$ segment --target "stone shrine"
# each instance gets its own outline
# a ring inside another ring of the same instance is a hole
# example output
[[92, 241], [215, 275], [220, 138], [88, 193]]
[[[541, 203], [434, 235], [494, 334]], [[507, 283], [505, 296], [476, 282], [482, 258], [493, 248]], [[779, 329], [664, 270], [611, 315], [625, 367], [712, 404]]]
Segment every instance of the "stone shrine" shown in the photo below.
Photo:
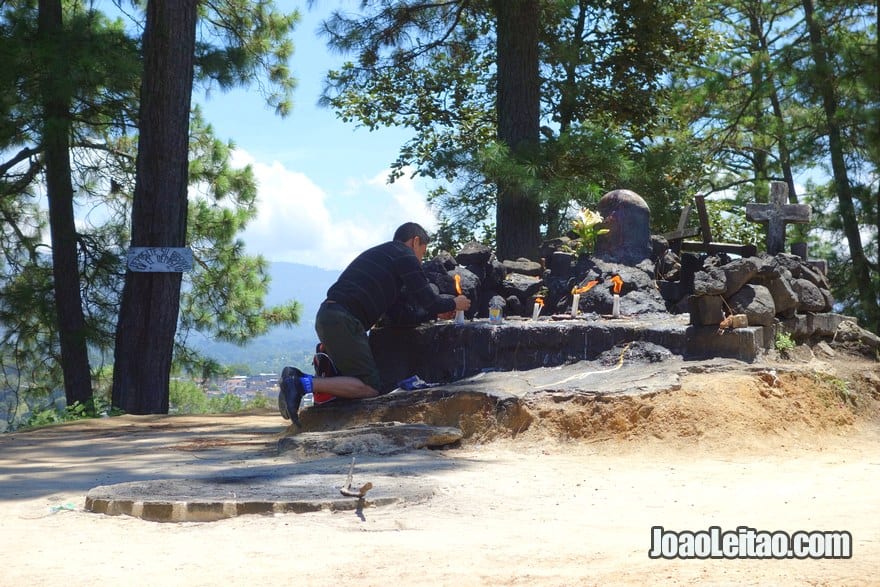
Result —
[[[371, 333], [371, 345], [383, 376], [383, 388], [392, 390], [398, 381], [415, 374], [430, 382], [446, 383], [486, 371], [516, 371], [591, 360], [612, 347], [634, 341], [656, 344], [689, 358], [727, 357], [750, 361], [773, 346], [778, 332], [785, 332], [799, 342], [833, 335], [842, 322], [853, 319], [830, 313], [834, 302], [827, 279], [801, 258], [781, 252], [753, 254], [749, 246], [730, 244], [721, 249], [675, 253], [663, 238], [650, 235], [650, 211], [644, 199], [631, 190], [614, 190], [604, 195], [597, 206], [609, 231], [597, 239], [595, 255], [576, 255], [577, 241], [570, 235], [543, 244], [541, 263], [524, 259], [498, 261], [487, 245], [467, 243], [457, 255], [443, 253], [425, 264], [426, 275], [441, 294], [455, 294], [453, 277], [458, 274], [464, 292], [473, 302], [464, 325], [422, 316], [417, 320], [387, 320]], [[784, 204], [785, 190], [775, 185], [772, 205], [750, 205], [750, 218], [767, 224], [774, 248], [784, 247], [784, 225], [809, 220], [809, 207]], [[488, 323], [488, 305], [503, 306], [503, 323]], [[738, 315], [737, 328], [723, 326], [732, 315]]]
[[633, 191], [621, 189], [606, 193], [599, 201], [597, 208], [610, 232], [597, 238], [596, 249], [596, 256], [609, 261], [632, 265], [636, 265], [651, 256], [650, 210], [644, 199]]

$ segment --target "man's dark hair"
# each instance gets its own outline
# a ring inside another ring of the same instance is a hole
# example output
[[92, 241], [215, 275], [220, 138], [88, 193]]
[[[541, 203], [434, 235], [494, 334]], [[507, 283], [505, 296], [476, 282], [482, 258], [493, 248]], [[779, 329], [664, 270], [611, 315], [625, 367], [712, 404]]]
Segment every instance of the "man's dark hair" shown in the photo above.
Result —
[[407, 222], [400, 226], [396, 231], [393, 238], [394, 241], [405, 242], [415, 237], [419, 237], [423, 244], [429, 244], [430, 240], [428, 234], [422, 226], [413, 222]]

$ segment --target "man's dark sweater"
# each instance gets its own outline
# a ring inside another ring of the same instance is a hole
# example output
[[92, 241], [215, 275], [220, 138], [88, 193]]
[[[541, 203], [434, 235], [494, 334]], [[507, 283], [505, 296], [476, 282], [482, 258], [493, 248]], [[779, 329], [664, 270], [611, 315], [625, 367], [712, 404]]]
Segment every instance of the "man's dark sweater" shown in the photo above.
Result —
[[329, 288], [326, 298], [342, 305], [361, 322], [365, 330], [369, 330], [394, 303], [401, 294], [401, 290], [405, 287], [408, 295], [432, 315], [445, 313], [455, 310], [455, 302], [453, 296], [440, 296], [433, 291], [414, 252], [402, 242], [391, 241], [366, 250], [353, 260], [342, 273], [336, 283]]

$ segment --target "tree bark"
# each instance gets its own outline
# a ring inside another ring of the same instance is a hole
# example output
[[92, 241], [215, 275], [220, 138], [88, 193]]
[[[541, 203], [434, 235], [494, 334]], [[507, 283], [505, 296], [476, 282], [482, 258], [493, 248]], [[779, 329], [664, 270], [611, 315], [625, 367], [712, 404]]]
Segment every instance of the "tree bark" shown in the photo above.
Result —
[[[189, 120], [191, 102], [197, 8], [197, 0], [175, 1], [149, 0], [144, 35], [145, 66], [141, 95], [137, 173], [132, 214], [132, 246], [181, 247], [185, 245], [187, 210]], [[173, 346], [179, 311], [181, 275], [177, 273], [135, 273], [130, 271], [126, 274], [116, 338], [113, 390], [113, 405], [133, 414], [167, 413], [169, 406], [169, 385]]]
[[833, 178], [838, 198], [839, 208], [844, 230], [848, 243], [853, 270], [853, 280], [856, 285], [863, 314], [868, 318], [868, 328], [877, 332], [878, 326], [877, 300], [872, 286], [869, 268], [862, 244], [845, 158], [841, 127], [837, 117], [838, 103], [835, 77], [827, 57], [822, 30], [815, 17], [813, 0], [802, 0], [809, 36], [812, 56], [817, 70], [817, 79], [822, 102], [829, 145]]
[[[751, 37], [748, 42], [748, 49], [752, 58], [752, 64], [750, 68], [750, 77], [754, 96], [752, 104], [755, 128], [764, 129], [767, 125], [765, 120], [762, 88], [766, 82], [766, 73], [767, 65], [763, 57], [763, 53], [760, 41], [762, 35], [761, 24], [755, 12], [748, 10], [749, 29]], [[752, 156], [754, 200], [758, 202], [768, 202], [770, 190], [769, 173], [769, 150], [762, 133], [755, 133], [753, 137]]]
[[78, 266], [77, 243], [70, 164], [71, 102], [64, 40], [62, 5], [60, 0], [39, 0], [38, 33], [41, 40], [41, 49], [45, 58], [41, 91], [44, 113], [42, 144], [44, 157], [52, 249], [54, 292], [64, 385], [67, 406], [92, 399], [92, 387]]
[[[499, 140], [508, 146], [513, 154], [523, 162], [536, 151], [539, 141], [540, 107], [540, 91], [538, 45], [540, 12], [538, 0], [495, 0], [493, 4], [497, 21], [497, 65], [498, 77], [497, 100], [497, 132]], [[500, 259], [536, 258], [540, 242], [540, 206], [536, 197], [524, 192], [521, 188], [499, 180], [497, 185], [496, 226], [497, 252]]]

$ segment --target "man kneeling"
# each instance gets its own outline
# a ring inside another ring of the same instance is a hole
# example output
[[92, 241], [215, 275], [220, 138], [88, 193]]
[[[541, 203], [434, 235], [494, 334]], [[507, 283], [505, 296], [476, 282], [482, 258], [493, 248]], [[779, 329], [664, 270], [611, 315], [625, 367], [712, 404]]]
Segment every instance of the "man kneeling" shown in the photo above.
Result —
[[470, 308], [470, 300], [464, 295], [455, 296], [438, 294], [431, 288], [421, 264], [429, 243], [428, 234], [419, 224], [408, 222], [398, 228], [392, 240], [366, 250], [353, 260], [330, 288], [316, 315], [316, 332], [326, 352], [332, 357], [341, 375], [334, 377], [313, 377], [293, 367], [285, 367], [281, 374], [278, 404], [282, 416], [299, 426], [298, 412], [303, 396], [308, 393], [344, 398], [367, 398], [379, 395], [380, 374], [371, 350], [367, 333], [385, 312], [395, 304], [403, 290], [432, 316]]

